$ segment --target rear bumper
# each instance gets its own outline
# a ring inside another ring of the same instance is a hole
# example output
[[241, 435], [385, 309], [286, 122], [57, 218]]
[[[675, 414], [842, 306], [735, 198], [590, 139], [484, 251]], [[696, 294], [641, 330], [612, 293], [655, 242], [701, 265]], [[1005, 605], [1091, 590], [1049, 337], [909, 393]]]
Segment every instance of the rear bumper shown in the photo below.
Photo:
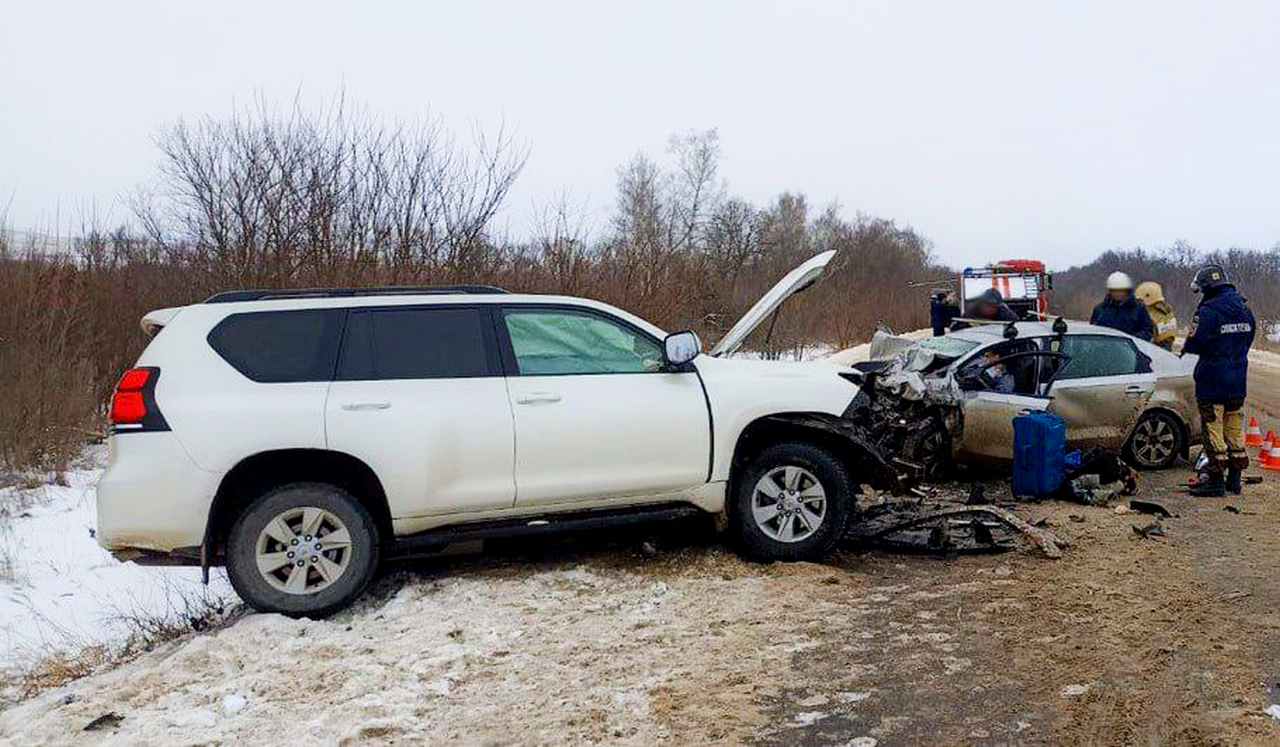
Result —
[[113, 435], [110, 440], [110, 456], [107, 468], [97, 487], [97, 542], [108, 551], [135, 554], [169, 554], [202, 544], [210, 506], [219, 482], [219, 476], [198, 468], [172, 432], [142, 432]]

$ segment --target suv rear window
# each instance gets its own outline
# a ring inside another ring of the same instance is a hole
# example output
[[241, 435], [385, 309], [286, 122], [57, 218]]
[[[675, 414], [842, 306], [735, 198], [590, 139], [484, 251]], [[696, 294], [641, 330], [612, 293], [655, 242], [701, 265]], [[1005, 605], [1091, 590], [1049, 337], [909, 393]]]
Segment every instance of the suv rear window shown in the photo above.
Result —
[[219, 355], [238, 371], [255, 382], [266, 383], [329, 381], [334, 371], [344, 310], [316, 309], [241, 313], [225, 317], [208, 335], [208, 342]]
[[409, 308], [352, 311], [349, 319], [337, 379], [342, 380], [365, 380], [463, 378], [489, 375], [491, 371], [485, 332], [487, 316], [476, 308]]

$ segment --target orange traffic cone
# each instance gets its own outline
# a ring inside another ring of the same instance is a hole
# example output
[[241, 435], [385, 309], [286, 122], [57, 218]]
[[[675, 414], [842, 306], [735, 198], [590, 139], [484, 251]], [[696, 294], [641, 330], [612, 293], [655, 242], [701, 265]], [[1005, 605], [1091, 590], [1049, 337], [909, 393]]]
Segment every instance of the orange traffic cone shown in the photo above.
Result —
[[1259, 452], [1257, 461], [1260, 466], [1265, 467], [1271, 462], [1271, 450], [1275, 447], [1276, 443], [1273, 432], [1270, 432], [1264, 442]]
[[1267, 458], [1261, 465], [1263, 469], [1269, 470], [1280, 471], [1280, 443], [1273, 443], [1269, 450]]
[[1257, 447], [1263, 445], [1263, 438], [1258, 421], [1256, 417], [1251, 417], [1245, 435], [1245, 445], [1249, 447]]

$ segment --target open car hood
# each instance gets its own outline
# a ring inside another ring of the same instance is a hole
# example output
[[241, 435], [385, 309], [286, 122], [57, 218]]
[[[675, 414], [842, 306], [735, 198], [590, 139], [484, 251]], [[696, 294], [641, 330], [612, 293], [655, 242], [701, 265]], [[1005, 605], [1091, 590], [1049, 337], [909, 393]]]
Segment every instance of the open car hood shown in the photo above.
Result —
[[826, 267], [836, 254], [836, 250], [829, 250], [810, 258], [785, 276], [757, 301], [735, 324], [710, 351], [711, 356], [721, 356], [730, 354], [739, 349], [747, 337], [785, 301], [791, 296], [812, 286], [822, 275]]

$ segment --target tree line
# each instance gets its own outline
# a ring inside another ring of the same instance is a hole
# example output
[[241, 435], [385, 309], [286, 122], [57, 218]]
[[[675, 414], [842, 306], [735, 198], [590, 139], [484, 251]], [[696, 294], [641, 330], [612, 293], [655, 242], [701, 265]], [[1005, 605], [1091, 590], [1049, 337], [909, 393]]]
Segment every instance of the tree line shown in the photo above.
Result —
[[[277, 113], [264, 106], [168, 126], [155, 139], [161, 162], [154, 179], [128, 199], [132, 216], [124, 226], [81, 225], [68, 251], [51, 252], [36, 237], [17, 243], [0, 230], [0, 371], [10, 390], [0, 401], [0, 470], [61, 469], [101, 427], [112, 388], [147, 343], [137, 322], [150, 309], [193, 303], [226, 289], [473, 283], [493, 284], [513, 291], [588, 296], [626, 309], [670, 330], [693, 329], [711, 344], [771, 285], [809, 256], [832, 248], [839, 251], [822, 284], [788, 302], [774, 323], [755, 334], [749, 346], [767, 356], [801, 352], [815, 342], [839, 348], [867, 340], [880, 323], [903, 331], [928, 326], [928, 282], [955, 274], [936, 259], [929, 241], [909, 227], [863, 213], [847, 216], [835, 204], [815, 209], [801, 192], [787, 191], [760, 205], [734, 194], [720, 173], [721, 145], [715, 129], [674, 134], [661, 154], [638, 153], [617, 168], [615, 203], [606, 225], [590, 229], [566, 197], [544, 206], [529, 234], [515, 238], [495, 229], [495, 220], [526, 162], [529, 151], [505, 128], [460, 138], [433, 119], [407, 124], [386, 124], [339, 101], [323, 111]], [[1119, 250], [1058, 274], [1054, 305], [1074, 318], [1087, 318], [1108, 273], [1121, 268], [1138, 280], [1158, 280], [1185, 322], [1195, 304], [1188, 287], [1193, 270], [1206, 260], [1221, 261], [1236, 278], [1261, 318], [1280, 320], [1280, 250], [1203, 252], [1180, 242], [1166, 251]]]
[[111, 228], [86, 221], [71, 242], [71, 251], [50, 252], [36, 240], [0, 244], [0, 375], [13, 386], [0, 405], [0, 469], [61, 469], [79, 450], [87, 434], [99, 432], [114, 382], [147, 344], [137, 322], [148, 309], [198, 302], [222, 289], [485, 283], [515, 291], [588, 296], [627, 309], [669, 330], [691, 328], [712, 343], [770, 286], [803, 260], [827, 248], [840, 250], [823, 284], [788, 303], [774, 325], [754, 337], [752, 347], [771, 357], [820, 341], [838, 348], [867, 338], [878, 323], [911, 329], [928, 324], [927, 304], [922, 294], [893, 292], [913, 280], [945, 274], [925, 237], [892, 221], [861, 214], [846, 218], [836, 205], [815, 209], [802, 193], [785, 191], [763, 205], [735, 196], [720, 174], [721, 146], [715, 129], [674, 134], [661, 154], [638, 153], [617, 168], [614, 208], [606, 225], [589, 229], [567, 198], [545, 205], [529, 235], [512, 237], [495, 229], [495, 220], [528, 158], [528, 150], [505, 128], [460, 138], [433, 120], [402, 125], [382, 122], [339, 101], [323, 111], [277, 113], [264, 106], [172, 125], [155, 138], [161, 162], [154, 179], [129, 198], [131, 221]]

